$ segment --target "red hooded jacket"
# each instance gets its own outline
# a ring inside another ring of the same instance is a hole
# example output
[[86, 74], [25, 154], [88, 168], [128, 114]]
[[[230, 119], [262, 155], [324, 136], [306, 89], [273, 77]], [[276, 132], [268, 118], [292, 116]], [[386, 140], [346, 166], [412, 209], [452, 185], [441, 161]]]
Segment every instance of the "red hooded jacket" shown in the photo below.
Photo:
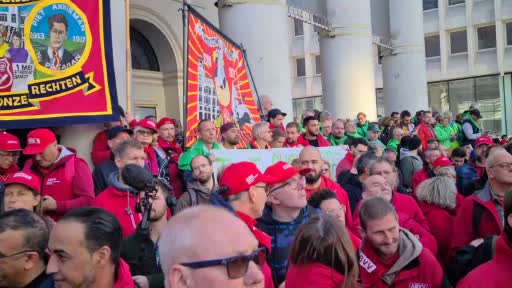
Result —
[[430, 229], [432, 234], [436, 240], [438, 247], [438, 252], [436, 257], [442, 266], [445, 267], [448, 263], [450, 252], [452, 237], [453, 237], [455, 218], [455, 214], [454, 210], [445, 209], [435, 205], [424, 202], [420, 202], [420, 206], [429, 224]]
[[318, 287], [327, 288], [335, 288], [342, 287], [344, 280], [344, 276], [338, 272], [331, 268], [319, 263], [310, 263], [306, 264], [291, 264], [286, 274], [285, 287], [302, 288]]
[[345, 218], [345, 225], [347, 228], [352, 226], [353, 221], [352, 218], [352, 214], [350, 209], [350, 205], [347, 192], [336, 183], [327, 177], [321, 175], [320, 182], [320, 186], [316, 188], [305, 189], [308, 200], [311, 194], [319, 190], [327, 188], [333, 191], [337, 196], [337, 198], [341, 205], [345, 205], [346, 209]]
[[427, 167], [429, 166], [424, 166], [423, 169], [422, 169], [418, 171], [412, 176], [411, 181], [413, 192], [414, 197], [416, 196], [415, 192], [418, 186], [423, 182], [429, 179], [430, 178], [429, 175], [430, 168]]
[[120, 223], [123, 234], [123, 238], [135, 233], [137, 225], [139, 224], [142, 219], [141, 214], [135, 212], [135, 207], [137, 200], [135, 196], [127, 191], [120, 190], [118, 187], [111, 185], [97, 196], [91, 204], [91, 206], [99, 207], [112, 213]]
[[[317, 133], [318, 144], [319, 146], [317, 147], [328, 147], [330, 146], [330, 142], [320, 133], [318, 135]], [[311, 146], [310, 142], [305, 138], [305, 134], [307, 134], [305, 132], [301, 134], [300, 135], [297, 140], [297, 145], [301, 145], [305, 147], [307, 146]]]
[[[242, 212], [238, 211], [236, 212], [239, 217], [249, 228], [258, 242], [260, 247], [266, 247], [268, 250], [267, 255], [270, 255], [271, 249], [271, 242], [272, 238], [268, 235], [259, 229], [255, 226], [257, 221], [248, 215]], [[265, 264], [262, 270], [265, 278], [265, 288], [273, 288], [274, 286], [272, 275], [272, 272], [269, 265], [265, 261]]]
[[[487, 184], [483, 189], [476, 192], [472, 195], [464, 199], [455, 219], [455, 225], [452, 243], [452, 249], [455, 249], [469, 245], [471, 241], [480, 238], [484, 238], [495, 235], [500, 235], [503, 227], [502, 221], [498, 211], [497, 205], [498, 205], [492, 197], [489, 184]], [[473, 231], [473, 215], [475, 205], [480, 205], [478, 209], [482, 209], [478, 231]]]
[[94, 198], [94, 186], [91, 172], [86, 162], [82, 159], [76, 156], [73, 151], [69, 150], [63, 146], [59, 146], [60, 154], [56, 162], [47, 168], [40, 168], [31, 158], [26, 162], [23, 170], [31, 172], [41, 177], [42, 182], [41, 193], [42, 197], [48, 195], [55, 199], [57, 206], [56, 211], [46, 211], [45, 214], [57, 221], [67, 212], [73, 209], [88, 206]]
[[347, 151], [344, 158], [339, 162], [336, 168], [336, 176], [340, 174], [342, 171], [346, 170], [350, 170], [353, 168], [354, 160], [355, 162], [355, 157], [352, 155], [350, 150], [347, 150]]
[[160, 137], [158, 137], [157, 143], [157, 147], [163, 149], [164, 151], [168, 151], [172, 159], [169, 159], [168, 166], [170, 182], [174, 192], [174, 196], [178, 199], [183, 195], [184, 189], [184, 185], [182, 179], [183, 179], [179, 173], [178, 162], [179, 164], [179, 158], [183, 152], [181, 148], [177, 143], [176, 140], [172, 142], [167, 141]]
[[7, 169], [1, 169], [0, 167], [0, 183], [5, 183], [8, 177], [9, 177], [20, 170], [16, 164], [13, 164], [12, 166]]
[[458, 284], [457, 288], [469, 288], [492, 287], [510, 287], [510, 276], [512, 264], [512, 245], [505, 234], [502, 234], [496, 242], [494, 255], [492, 260], [478, 267], [472, 271], [464, 278]]
[[426, 151], [427, 147], [427, 141], [432, 138], [436, 139], [437, 141], [437, 137], [434, 131], [434, 127], [433, 125], [428, 127], [427, 126], [423, 120], [419, 126], [418, 126], [417, 130], [417, 134], [420, 139], [421, 139], [422, 145], [423, 150]]
[[111, 151], [108, 146], [108, 129], [104, 129], [96, 134], [93, 140], [93, 145], [91, 153], [91, 158], [94, 165], [95, 166], [96, 166], [110, 159], [110, 155]]
[[117, 278], [115, 283], [114, 284], [113, 288], [135, 288], [135, 285], [131, 275], [129, 266], [128, 265], [123, 259], [119, 259], [119, 262], [116, 274]]

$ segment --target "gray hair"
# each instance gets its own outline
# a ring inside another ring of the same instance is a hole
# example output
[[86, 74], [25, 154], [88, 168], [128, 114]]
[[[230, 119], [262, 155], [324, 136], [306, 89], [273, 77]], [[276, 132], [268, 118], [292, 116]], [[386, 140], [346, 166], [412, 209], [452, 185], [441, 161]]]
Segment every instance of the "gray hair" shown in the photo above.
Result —
[[456, 199], [457, 189], [455, 184], [452, 180], [447, 177], [443, 176], [439, 176], [432, 178], [425, 181], [418, 186], [416, 193], [417, 198], [421, 201], [435, 205], [443, 208], [447, 208], [452, 209], [456, 207]]
[[315, 114], [315, 113], [314, 109], [308, 108], [309, 109], [305, 109], [302, 113], [302, 118], [304, 118], [308, 116], [314, 116]]
[[437, 171], [437, 176], [453, 177], [453, 179], [456, 179], [456, 172], [454, 167], [452, 166], [448, 166], [450, 167], [443, 167], [439, 168], [438, 173]]
[[269, 126], [269, 123], [267, 122], [261, 122], [253, 125], [252, 130], [252, 135], [253, 139], [255, 139], [259, 136], [258, 135], [264, 128]]
[[328, 111], [324, 111], [322, 113], [321, 111], [319, 118], [321, 123], [322, 122], [326, 120], [331, 120], [332, 118], [332, 114]]

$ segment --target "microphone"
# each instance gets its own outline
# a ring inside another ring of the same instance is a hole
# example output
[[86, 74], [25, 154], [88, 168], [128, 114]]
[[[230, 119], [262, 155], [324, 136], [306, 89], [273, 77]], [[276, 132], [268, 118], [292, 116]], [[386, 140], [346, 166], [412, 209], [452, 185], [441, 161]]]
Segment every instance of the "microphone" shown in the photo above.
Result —
[[156, 189], [157, 178], [156, 180], [151, 173], [144, 168], [139, 166], [135, 164], [127, 164], [122, 170], [121, 175], [122, 181], [128, 186], [134, 189], [138, 193], [142, 191], [150, 192], [154, 192]]

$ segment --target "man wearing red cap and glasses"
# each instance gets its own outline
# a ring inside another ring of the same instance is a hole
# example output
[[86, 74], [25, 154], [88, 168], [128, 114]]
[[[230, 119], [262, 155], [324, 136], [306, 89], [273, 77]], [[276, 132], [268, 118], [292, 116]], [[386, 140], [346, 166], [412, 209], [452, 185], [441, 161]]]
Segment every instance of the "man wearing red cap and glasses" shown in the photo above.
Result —
[[[256, 219], [262, 216], [267, 197], [268, 185], [273, 183], [274, 178], [269, 176], [263, 175], [253, 162], [240, 162], [232, 164], [225, 169], [219, 182], [219, 186], [224, 186], [229, 190], [223, 195], [236, 211], [241, 220], [245, 222], [259, 243], [259, 247], [266, 247], [270, 252], [271, 248], [271, 237], [255, 227], [256, 223]], [[271, 271], [269, 265], [264, 265], [263, 270], [265, 278], [265, 288], [274, 287]]]
[[169, 183], [168, 164], [168, 160], [164, 152], [159, 148], [154, 145], [154, 135], [158, 132], [157, 128], [157, 124], [152, 120], [148, 119], [143, 119], [137, 123], [134, 129], [134, 136], [136, 141], [143, 145], [146, 157], [145, 164], [145, 168], [154, 176], [166, 179]]
[[278, 285], [284, 281], [288, 264], [288, 252], [299, 226], [309, 220], [311, 216], [319, 213], [319, 210], [311, 207], [307, 205], [307, 199], [305, 189], [305, 180], [304, 176], [312, 170], [308, 168], [299, 170], [285, 162], [280, 161], [266, 169], [265, 174], [275, 178], [274, 183], [269, 187], [267, 204], [264, 210], [262, 217], [258, 219], [257, 227], [272, 237], [272, 250], [269, 258], [270, 266], [276, 275]]
[[57, 221], [67, 212], [73, 209], [82, 207], [89, 206], [94, 197], [94, 189], [91, 171], [84, 160], [76, 156], [76, 154], [65, 147], [57, 144], [55, 133], [47, 129], [40, 128], [32, 131], [27, 135], [27, 145], [23, 151], [24, 155], [30, 155], [33, 157], [25, 163], [24, 170], [29, 171], [41, 177], [42, 181], [41, 195], [43, 196], [42, 207], [46, 214]]
[[167, 157], [168, 165], [169, 181], [173, 189], [175, 198], [179, 198], [183, 193], [183, 186], [182, 178], [179, 172], [178, 164], [179, 158], [183, 152], [181, 148], [176, 139], [176, 130], [177, 124], [175, 119], [167, 117], [164, 117], [158, 121], [156, 126], [158, 130], [157, 147], [163, 150]]
[[9, 133], [5, 132], [0, 132], [0, 214], [3, 210], [3, 198], [4, 184], [8, 177], [19, 170], [17, 162], [21, 148], [20, 143], [17, 137]]

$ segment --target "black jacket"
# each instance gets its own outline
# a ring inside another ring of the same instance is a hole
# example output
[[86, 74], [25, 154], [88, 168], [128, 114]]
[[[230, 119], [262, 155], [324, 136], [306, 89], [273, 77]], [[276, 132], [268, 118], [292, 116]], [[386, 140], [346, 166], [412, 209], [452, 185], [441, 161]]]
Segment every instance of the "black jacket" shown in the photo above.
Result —
[[111, 159], [108, 160], [95, 167], [92, 174], [94, 185], [94, 189], [96, 197], [101, 192], [111, 185], [109, 180], [112, 173], [119, 171], [119, 170], [114, 161], [112, 156]]
[[27, 285], [23, 288], [53, 288], [55, 287], [53, 278], [51, 275], [47, 275], [45, 270], [41, 274], [34, 279]]
[[342, 171], [337, 177], [337, 181], [340, 186], [347, 192], [352, 213], [356, 210], [357, 205], [362, 199], [362, 183], [358, 180], [358, 175], [354, 174], [347, 170], [348, 171]]
[[164, 288], [164, 278], [163, 273], [159, 264], [159, 260], [157, 260], [157, 249], [154, 242], [149, 237], [149, 235], [143, 235], [140, 230], [140, 226], [138, 226], [136, 232], [123, 240], [121, 247], [121, 257], [129, 265], [132, 276], [142, 275], [147, 277], [151, 288]]

